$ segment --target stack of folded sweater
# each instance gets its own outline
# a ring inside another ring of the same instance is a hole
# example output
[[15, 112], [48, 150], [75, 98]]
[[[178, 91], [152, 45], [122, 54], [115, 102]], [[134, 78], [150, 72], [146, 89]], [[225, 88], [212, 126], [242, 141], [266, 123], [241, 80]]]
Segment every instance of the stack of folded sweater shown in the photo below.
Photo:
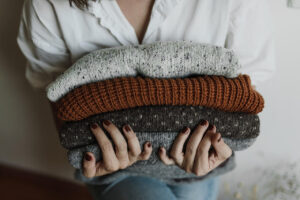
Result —
[[106, 119], [111, 121], [119, 128], [126, 124], [130, 125], [136, 134], [141, 144], [147, 141], [152, 142], [153, 152], [149, 160], [145, 161], [139, 161], [127, 168], [111, 174], [86, 180], [91, 183], [100, 184], [108, 183], [125, 174], [152, 176], [172, 184], [194, 181], [225, 173], [234, 168], [234, 154], [220, 166], [205, 176], [201, 177], [186, 172], [175, 165], [169, 166], [163, 164], [156, 154], [157, 149], [162, 146], [169, 150], [176, 136], [183, 128], [187, 126], [193, 129], [202, 118], [215, 125], [225, 141], [234, 152], [245, 149], [252, 145], [259, 134], [259, 118], [257, 113], [261, 112], [264, 106], [264, 101], [261, 95], [251, 87], [251, 81], [248, 75], [238, 75], [238, 71], [241, 67], [233, 51], [220, 47], [188, 41], [167, 41], [148, 44], [116, 47], [97, 50], [81, 58], [72, 66], [47, 87], [47, 96], [55, 108], [57, 117], [66, 122], [59, 132], [61, 144], [68, 149], [68, 156], [70, 163], [77, 169], [77, 176], [85, 180], [81, 172], [83, 156], [85, 152], [93, 152], [97, 160], [101, 160], [101, 151], [89, 127], [92, 123], [97, 122], [101, 127], [101, 122]]

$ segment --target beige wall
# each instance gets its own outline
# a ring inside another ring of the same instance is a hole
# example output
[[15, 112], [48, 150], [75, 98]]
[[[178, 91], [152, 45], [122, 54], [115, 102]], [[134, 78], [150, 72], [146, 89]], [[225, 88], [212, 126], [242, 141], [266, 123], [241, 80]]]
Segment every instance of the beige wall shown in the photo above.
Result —
[[[46, 173], [71, 179], [73, 170], [67, 162], [66, 157], [66, 152], [60, 145], [55, 131], [49, 106], [45, 98], [33, 92], [24, 77], [24, 66], [25, 60], [18, 49], [15, 41], [22, 1], [18, 0], [1, 0], [0, 5], [0, 88], [1, 93], [0, 104], [0, 162], [27, 168]], [[278, 70], [272, 81], [258, 87], [259, 91], [266, 97], [266, 110], [261, 114], [262, 124], [262, 132], [256, 144], [247, 151], [237, 154], [238, 160], [237, 170], [224, 177], [224, 182], [235, 177], [237, 183], [241, 177], [248, 178], [245, 172], [255, 167], [266, 168], [271, 165], [300, 160], [299, 147], [300, 136], [299, 127], [300, 119], [299, 115], [300, 111], [300, 77], [300, 10], [288, 9], [284, 1], [278, 0], [270, 0], [273, 10], [277, 51]]]

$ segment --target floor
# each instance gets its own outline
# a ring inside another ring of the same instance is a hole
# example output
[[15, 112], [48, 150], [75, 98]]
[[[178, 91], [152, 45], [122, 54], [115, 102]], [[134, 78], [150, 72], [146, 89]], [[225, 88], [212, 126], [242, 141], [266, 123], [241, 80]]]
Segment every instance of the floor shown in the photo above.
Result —
[[27, 171], [0, 164], [0, 183], [1, 199], [4, 200], [54, 200], [66, 200], [70, 199], [75, 200], [93, 200], [85, 187], [80, 185], [56, 178], [35, 173], [36, 172]]

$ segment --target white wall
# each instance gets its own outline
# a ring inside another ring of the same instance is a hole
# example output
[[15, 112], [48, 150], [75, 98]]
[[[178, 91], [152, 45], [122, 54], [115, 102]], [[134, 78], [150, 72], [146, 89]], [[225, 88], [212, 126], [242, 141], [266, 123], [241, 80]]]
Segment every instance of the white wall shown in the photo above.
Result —
[[[17, 47], [15, 40], [19, 21], [19, 16], [22, 4], [21, 0], [12, 0], [8, 1], [0, 1], [0, 89], [1, 93], [0, 100], [0, 163], [5, 163], [22, 167], [65, 178], [72, 179], [73, 170], [67, 162], [64, 148], [60, 147], [48, 103], [43, 97], [35, 93], [30, 87], [24, 77], [24, 59]], [[244, 195], [242, 188], [252, 188], [251, 183], [256, 181], [260, 172], [267, 168], [273, 167], [281, 163], [290, 163], [296, 161], [300, 164], [299, 144], [300, 140], [299, 124], [300, 100], [300, 77], [300, 10], [288, 9], [284, 0], [270, 0], [272, 5], [277, 47], [277, 63], [278, 71], [272, 80], [258, 88], [265, 98], [267, 106], [261, 116], [262, 129], [260, 137], [253, 147], [243, 153], [237, 153], [238, 166], [235, 171], [223, 177], [224, 187], [222, 193], [228, 197], [235, 194], [237, 198]], [[235, 189], [227, 184], [236, 185]], [[249, 179], [254, 180], [250, 183]]]
[[[223, 181], [222, 200], [230, 199], [283, 199], [292, 200], [300, 199], [300, 137], [300, 133], [299, 129], [300, 119], [299, 115], [300, 109], [300, 28], [300, 9], [293, 9], [285, 7], [285, 1], [275, 0], [270, 0], [272, 6], [276, 43], [277, 72], [273, 79], [267, 83], [258, 87], [258, 91], [262, 93], [265, 99], [266, 103], [264, 111], [260, 114], [261, 120], [261, 134], [256, 143], [248, 150], [243, 152], [237, 153], [237, 166], [236, 170], [222, 177]], [[292, 189], [296, 184], [298, 188], [294, 191], [298, 196], [294, 195]], [[293, 183], [291, 187], [286, 186]]]

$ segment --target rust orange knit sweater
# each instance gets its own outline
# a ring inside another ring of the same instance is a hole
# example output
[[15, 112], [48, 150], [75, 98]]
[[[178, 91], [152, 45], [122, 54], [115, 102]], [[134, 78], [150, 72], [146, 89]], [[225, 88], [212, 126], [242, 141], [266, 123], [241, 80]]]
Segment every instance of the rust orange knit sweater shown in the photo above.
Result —
[[252, 89], [249, 75], [240, 75], [236, 78], [231, 79], [220, 76], [201, 76], [186, 78], [153, 78], [131, 77], [122, 77], [91, 83], [87, 84], [74, 89], [55, 103], [53, 103], [56, 109], [58, 118], [65, 121], [77, 121], [95, 114], [140, 106], [155, 105], [184, 105], [203, 106], [215, 108], [225, 111], [232, 112], [245, 112], [255, 114], [261, 112], [264, 106], [264, 99], [258, 92]]

